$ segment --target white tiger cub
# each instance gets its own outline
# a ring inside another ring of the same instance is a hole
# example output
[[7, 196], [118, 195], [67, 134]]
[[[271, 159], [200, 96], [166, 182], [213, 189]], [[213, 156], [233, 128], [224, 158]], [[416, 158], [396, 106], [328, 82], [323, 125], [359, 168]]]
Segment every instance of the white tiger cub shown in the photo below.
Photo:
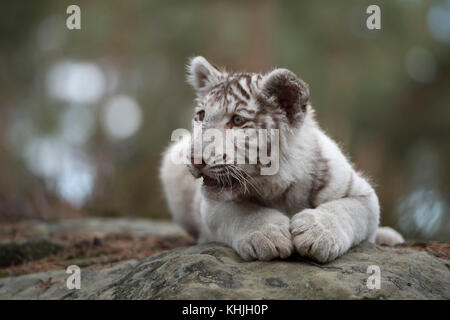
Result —
[[188, 81], [197, 92], [196, 112], [192, 122], [194, 128], [226, 130], [244, 129], [279, 129], [279, 169], [275, 175], [260, 175], [261, 164], [226, 164], [202, 163], [176, 164], [173, 157], [191, 149], [195, 139], [183, 139], [171, 145], [164, 154], [160, 175], [170, 210], [175, 221], [182, 225], [198, 242], [217, 241], [232, 247], [244, 260], [267, 260], [290, 257], [294, 250], [301, 255], [323, 263], [332, 261], [363, 240], [391, 245], [403, 242], [402, 236], [391, 228], [378, 228], [380, 210], [377, 196], [368, 182], [354, 170], [339, 148], [319, 127], [314, 118], [314, 111], [311, 105], [308, 85], [291, 71], [284, 69], [276, 69], [264, 75], [248, 73], [231, 73], [220, 70], [202, 57], [195, 57], [188, 66]]

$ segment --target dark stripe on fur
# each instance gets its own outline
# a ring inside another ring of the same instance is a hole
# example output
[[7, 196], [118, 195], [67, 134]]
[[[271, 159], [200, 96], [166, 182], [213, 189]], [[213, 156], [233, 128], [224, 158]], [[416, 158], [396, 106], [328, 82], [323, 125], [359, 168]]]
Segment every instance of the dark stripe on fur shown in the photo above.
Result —
[[311, 187], [308, 198], [308, 203], [310, 208], [317, 208], [317, 197], [321, 190], [322, 190], [328, 185], [330, 178], [329, 168], [327, 159], [323, 157], [320, 147], [316, 140], [316, 164], [314, 172], [311, 175], [312, 180]]
[[354, 177], [352, 176], [354, 175], [352, 171], [350, 177], [348, 184], [347, 183], [347, 187], [344, 195], [344, 198], [350, 197], [349, 196], [352, 190], [353, 186]]

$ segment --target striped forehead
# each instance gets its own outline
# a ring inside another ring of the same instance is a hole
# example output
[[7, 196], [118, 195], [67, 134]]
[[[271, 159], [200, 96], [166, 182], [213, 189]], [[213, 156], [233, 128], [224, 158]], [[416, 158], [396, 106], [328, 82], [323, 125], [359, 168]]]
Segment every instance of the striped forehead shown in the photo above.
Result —
[[240, 106], [247, 106], [254, 100], [255, 92], [259, 89], [262, 76], [258, 74], [240, 73], [238, 74], [232, 74], [225, 77], [224, 80], [215, 85], [210, 91], [206, 97], [206, 104], [212, 106], [217, 106], [226, 112], [232, 112]]

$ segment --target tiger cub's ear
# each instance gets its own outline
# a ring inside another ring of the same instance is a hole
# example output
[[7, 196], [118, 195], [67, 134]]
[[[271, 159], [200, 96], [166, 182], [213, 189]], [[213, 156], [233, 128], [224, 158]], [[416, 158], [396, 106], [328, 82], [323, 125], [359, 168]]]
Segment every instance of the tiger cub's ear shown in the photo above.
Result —
[[310, 97], [308, 84], [302, 80], [289, 70], [285, 69], [276, 69], [264, 76], [263, 80], [262, 91], [263, 95], [282, 109], [291, 125], [296, 124], [303, 116]]
[[198, 93], [203, 94], [212, 87], [218, 82], [222, 73], [219, 69], [212, 64], [208, 62], [205, 58], [201, 56], [196, 57], [191, 59], [187, 67], [187, 80], [193, 87]]

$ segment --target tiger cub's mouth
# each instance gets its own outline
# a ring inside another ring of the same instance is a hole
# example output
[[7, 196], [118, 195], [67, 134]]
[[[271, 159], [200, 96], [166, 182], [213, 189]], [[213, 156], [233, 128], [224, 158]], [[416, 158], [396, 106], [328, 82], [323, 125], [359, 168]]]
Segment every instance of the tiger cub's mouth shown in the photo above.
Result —
[[231, 176], [227, 175], [228, 176], [222, 175], [224, 176], [213, 177], [205, 175], [203, 175], [203, 185], [210, 188], [215, 188], [219, 189], [228, 188], [232, 188], [236, 185], [237, 185], [239, 181], [235, 178]]

